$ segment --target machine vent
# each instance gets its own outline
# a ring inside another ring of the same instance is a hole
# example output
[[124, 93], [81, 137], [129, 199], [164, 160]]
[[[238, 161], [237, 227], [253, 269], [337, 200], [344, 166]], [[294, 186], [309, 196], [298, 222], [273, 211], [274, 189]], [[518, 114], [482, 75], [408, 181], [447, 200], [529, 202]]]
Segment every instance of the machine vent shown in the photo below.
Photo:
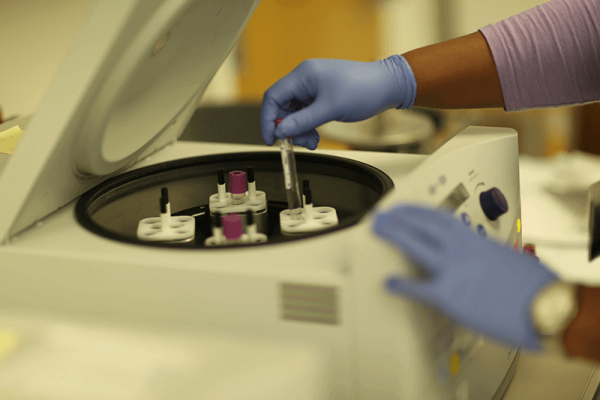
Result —
[[337, 289], [334, 287], [281, 283], [282, 312], [282, 319], [328, 324], [338, 324], [337, 293]]

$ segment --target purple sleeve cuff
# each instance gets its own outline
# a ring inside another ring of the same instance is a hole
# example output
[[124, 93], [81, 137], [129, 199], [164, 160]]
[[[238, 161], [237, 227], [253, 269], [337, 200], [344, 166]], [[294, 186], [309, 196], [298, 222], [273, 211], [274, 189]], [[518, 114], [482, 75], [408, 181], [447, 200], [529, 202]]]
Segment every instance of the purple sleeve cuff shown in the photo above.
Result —
[[507, 112], [529, 108], [549, 107], [590, 102], [600, 99], [600, 0], [554, 0], [507, 19], [480, 29], [486, 39], [492, 53], [498, 71]]

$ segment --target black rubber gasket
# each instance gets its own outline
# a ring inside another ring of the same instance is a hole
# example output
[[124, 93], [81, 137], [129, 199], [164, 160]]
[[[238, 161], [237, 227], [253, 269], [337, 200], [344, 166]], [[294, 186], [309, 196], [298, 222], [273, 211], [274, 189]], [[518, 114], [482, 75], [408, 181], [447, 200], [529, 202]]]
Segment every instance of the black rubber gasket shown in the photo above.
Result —
[[[144, 242], [123, 234], [104, 228], [92, 219], [93, 214], [108, 204], [131, 193], [153, 186], [183, 179], [215, 174], [217, 168], [232, 170], [242, 165], [252, 164], [256, 173], [261, 171], [274, 172], [281, 172], [281, 160], [279, 152], [245, 152], [208, 155], [188, 158], [156, 164], [120, 174], [108, 179], [81, 196], [75, 208], [76, 219], [85, 228], [101, 236], [121, 242], [153, 247], [200, 249], [216, 249], [194, 246], [183, 243]], [[394, 187], [392, 180], [384, 172], [370, 165], [353, 160], [334, 156], [298, 152], [295, 156], [299, 173], [324, 175], [355, 182], [376, 192], [380, 198]], [[318, 236], [343, 229], [355, 224], [368, 212], [368, 207], [352, 216], [344, 218], [337, 226], [325, 231], [297, 237], [288, 237], [284, 240], [276, 240], [261, 244], [236, 246], [241, 247], [272, 244]]]

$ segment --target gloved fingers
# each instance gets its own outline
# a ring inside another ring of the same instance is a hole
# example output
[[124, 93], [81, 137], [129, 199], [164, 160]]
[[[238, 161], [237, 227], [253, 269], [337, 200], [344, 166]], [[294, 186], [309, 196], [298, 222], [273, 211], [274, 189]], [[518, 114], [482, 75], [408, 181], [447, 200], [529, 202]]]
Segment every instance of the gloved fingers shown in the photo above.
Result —
[[317, 147], [320, 140], [320, 136], [316, 130], [312, 130], [311, 132], [301, 134], [297, 136], [293, 137], [292, 142], [295, 145], [304, 147], [310, 150], [315, 150]]
[[433, 303], [435, 300], [435, 290], [432, 284], [428, 281], [419, 281], [403, 279], [399, 277], [393, 276], [386, 280], [385, 286], [391, 293], [402, 295], [427, 303]]
[[445, 248], [442, 241], [426, 232], [419, 227], [411, 223], [400, 222], [386, 214], [379, 214], [376, 218], [373, 228], [374, 232], [381, 237], [390, 241], [397, 247], [415, 261], [422, 265], [431, 273], [436, 273], [441, 269], [440, 265], [444, 263], [442, 256]]
[[284, 118], [274, 132], [275, 137], [279, 138], [283, 138], [295, 136], [306, 133], [315, 131], [316, 128], [337, 118], [332, 111], [331, 105], [326, 104], [318, 99], [307, 107]]
[[267, 95], [268, 91], [264, 96], [261, 110], [260, 119], [261, 131], [264, 143], [270, 146], [274, 144], [276, 140], [275, 133], [276, 126], [275, 119], [282, 118], [289, 113], [289, 112], [284, 115], [282, 108], [275, 99]]
[[276, 139], [274, 135], [276, 127], [275, 120], [279, 118], [284, 118], [296, 110], [288, 108], [292, 105], [302, 104], [310, 104], [315, 96], [310, 91], [310, 85], [304, 85], [303, 81], [307, 78], [296, 69], [295, 69], [271, 86], [265, 93], [263, 97], [260, 120], [263, 139], [267, 145], [273, 145]]

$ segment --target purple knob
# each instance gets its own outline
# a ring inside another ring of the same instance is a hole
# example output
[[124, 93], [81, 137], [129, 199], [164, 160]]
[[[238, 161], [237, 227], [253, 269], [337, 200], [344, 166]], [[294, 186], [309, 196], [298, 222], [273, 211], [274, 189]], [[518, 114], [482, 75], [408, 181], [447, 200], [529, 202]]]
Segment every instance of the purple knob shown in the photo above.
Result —
[[229, 179], [230, 192], [233, 194], [243, 194], [247, 191], [246, 182], [246, 173], [242, 171], [233, 171], [229, 173], [230, 181]]
[[243, 233], [242, 221], [240, 215], [233, 213], [234, 214], [229, 214], [222, 218], [223, 228], [223, 232], [226, 238], [229, 240], [239, 239]]
[[498, 188], [494, 187], [480, 194], [480, 204], [484, 212], [488, 219], [495, 221], [499, 217], [504, 214], [508, 211], [508, 204], [507, 200], [503, 194]]

